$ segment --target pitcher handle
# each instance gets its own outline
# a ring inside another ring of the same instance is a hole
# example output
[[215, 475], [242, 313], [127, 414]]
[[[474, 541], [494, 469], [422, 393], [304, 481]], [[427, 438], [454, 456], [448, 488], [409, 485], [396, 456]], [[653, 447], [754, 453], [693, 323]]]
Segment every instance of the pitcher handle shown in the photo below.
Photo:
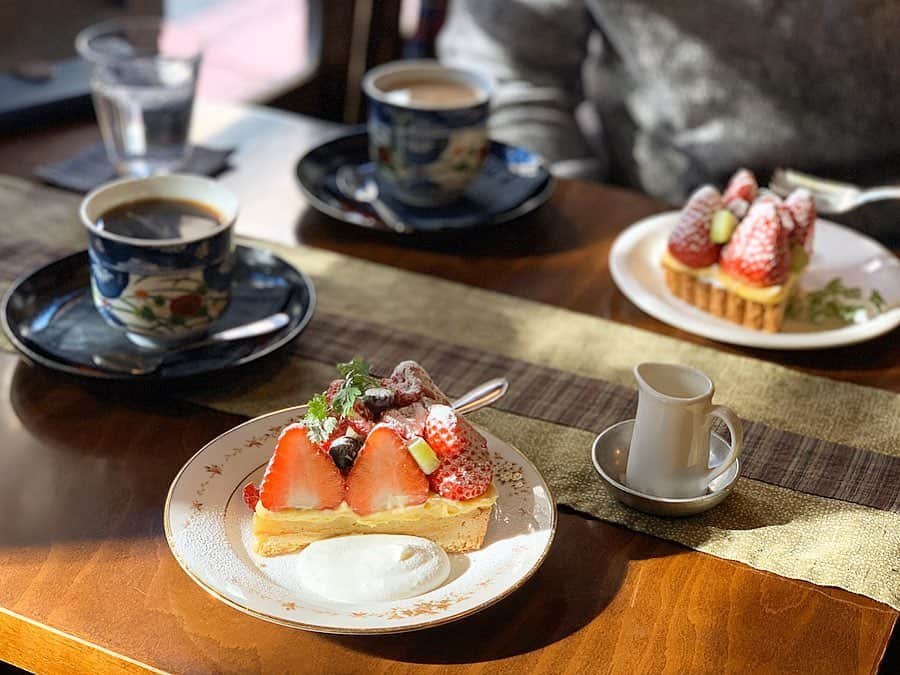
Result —
[[714, 405], [707, 414], [711, 417], [717, 417], [723, 421], [729, 430], [731, 438], [729, 453], [721, 463], [708, 471], [708, 479], [710, 482], [724, 473], [735, 461], [741, 453], [743, 445], [743, 429], [740, 420], [734, 412], [726, 406], [720, 405]]

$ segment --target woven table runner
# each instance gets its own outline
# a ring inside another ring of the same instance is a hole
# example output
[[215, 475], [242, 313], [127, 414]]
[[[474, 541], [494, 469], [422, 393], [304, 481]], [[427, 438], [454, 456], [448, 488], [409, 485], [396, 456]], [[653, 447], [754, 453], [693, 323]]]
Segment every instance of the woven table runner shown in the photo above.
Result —
[[[900, 608], [900, 396], [889, 392], [801, 374], [770, 363], [720, 352], [589, 316], [317, 250], [244, 241], [270, 249], [312, 275], [319, 298], [315, 317], [274, 370], [264, 364], [217, 391], [190, 394], [191, 400], [221, 410], [252, 415], [304, 402], [334, 377], [333, 363], [361, 354], [381, 373], [406, 357], [420, 361], [452, 397], [490, 377], [506, 376], [511, 384], [508, 394], [492, 408], [474, 414], [475, 421], [519, 448], [540, 468], [559, 503], [596, 517], [781, 575], [844, 588]], [[676, 362], [699, 367], [717, 383], [715, 401], [732, 407], [744, 419], [745, 439], [741, 478], [730, 498], [710, 512], [685, 519], [666, 519], [645, 515], [622, 506], [606, 493], [590, 462], [590, 447], [595, 434], [609, 425], [634, 416], [636, 393], [631, 367], [644, 360]], [[0, 178], [0, 205], [5, 213], [0, 244], [0, 288], [17, 276], [60, 255], [85, 247], [76, 212], [77, 198], [13, 179]]]

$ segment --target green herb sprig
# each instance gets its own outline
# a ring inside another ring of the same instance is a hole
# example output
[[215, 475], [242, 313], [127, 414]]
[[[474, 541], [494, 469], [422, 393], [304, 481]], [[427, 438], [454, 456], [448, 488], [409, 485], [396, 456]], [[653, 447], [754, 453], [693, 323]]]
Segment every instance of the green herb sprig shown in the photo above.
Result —
[[353, 409], [355, 401], [368, 388], [378, 386], [380, 383], [378, 379], [371, 375], [369, 364], [359, 357], [355, 357], [351, 362], [337, 364], [337, 369], [344, 381], [341, 387], [332, 399], [332, 409], [340, 418], [348, 416]]
[[363, 394], [366, 389], [380, 384], [379, 379], [371, 375], [369, 363], [356, 356], [351, 362], [337, 364], [337, 369], [343, 381], [340, 387], [334, 395], [329, 405], [324, 393], [315, 394], [307, 404], [308, 408], [304, 421], [309, 438], [315, 443], [321, 443], [327, 440], [334, 431], [340, 420], [351, 415], [357, 398]]
[[846, 286], [839, 277], [835, 277], [819, 290], [810, 292], [803, 297], [795, 298], [788, 306], [788, 315], [794, 318], [808, 320], [817, 324], [829, 320], [836, 320], [843, 323], [852, 323], [860, 311], [866, 312], [871, 306], [879, 314], [885, 309], [885, 300], [877, 290], [873, 289], [864, 301], [861, 288]]
[[336, 427], [338, 422], [337, 418], [329, 415], [327, 400], [323, 393], [319, 393], [312, 397], [307, 405], [308, 409], [304, 421], [309, 439], [315, 443], [321, 443], [328, 439]]

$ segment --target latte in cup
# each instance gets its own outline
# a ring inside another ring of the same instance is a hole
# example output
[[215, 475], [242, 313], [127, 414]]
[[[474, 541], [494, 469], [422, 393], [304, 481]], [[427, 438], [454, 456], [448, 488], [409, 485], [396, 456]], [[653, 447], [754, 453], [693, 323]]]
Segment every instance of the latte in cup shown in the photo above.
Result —
[[488, 78], [473, 71], [443, 66], [436, 61], [419, 60], [394, 62], [380, 66], [367, 73], [363, 81], [363, 88], [368, 100], [368, 123], [369, 153], [381, 191], [385, 196], [413, 206], [428, 207], [444, 205], [459, 199], [468, 187], [481, 173], [489, 148], [487, 121], [492, 84]]
[[385, 91], [385, 100], [396, 105], [438, 109], [449, 107], [465, 107], [475, 105], [484, 98], [478, 90], [462, 82], [450, 80], [438, 80], [418, 78], [393, 82], [390, 88]]

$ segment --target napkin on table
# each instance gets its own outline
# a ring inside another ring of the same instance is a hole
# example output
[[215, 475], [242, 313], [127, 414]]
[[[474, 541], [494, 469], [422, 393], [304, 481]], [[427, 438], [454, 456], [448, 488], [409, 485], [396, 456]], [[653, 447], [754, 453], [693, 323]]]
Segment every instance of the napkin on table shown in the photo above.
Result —
[[[85, 193], [104, 183], [117, 178], [117, 173], [108, 158], [103, 143], [97, 143], [58, 163], [40, 166], [35, 169], [35, 174], [46, 183], [72, 191]], [[235, 148], [218, 149], [195, 145], [187, 162], [179, 172], [201, 175], [214, 176], [228, 168], [228, 159]]]

